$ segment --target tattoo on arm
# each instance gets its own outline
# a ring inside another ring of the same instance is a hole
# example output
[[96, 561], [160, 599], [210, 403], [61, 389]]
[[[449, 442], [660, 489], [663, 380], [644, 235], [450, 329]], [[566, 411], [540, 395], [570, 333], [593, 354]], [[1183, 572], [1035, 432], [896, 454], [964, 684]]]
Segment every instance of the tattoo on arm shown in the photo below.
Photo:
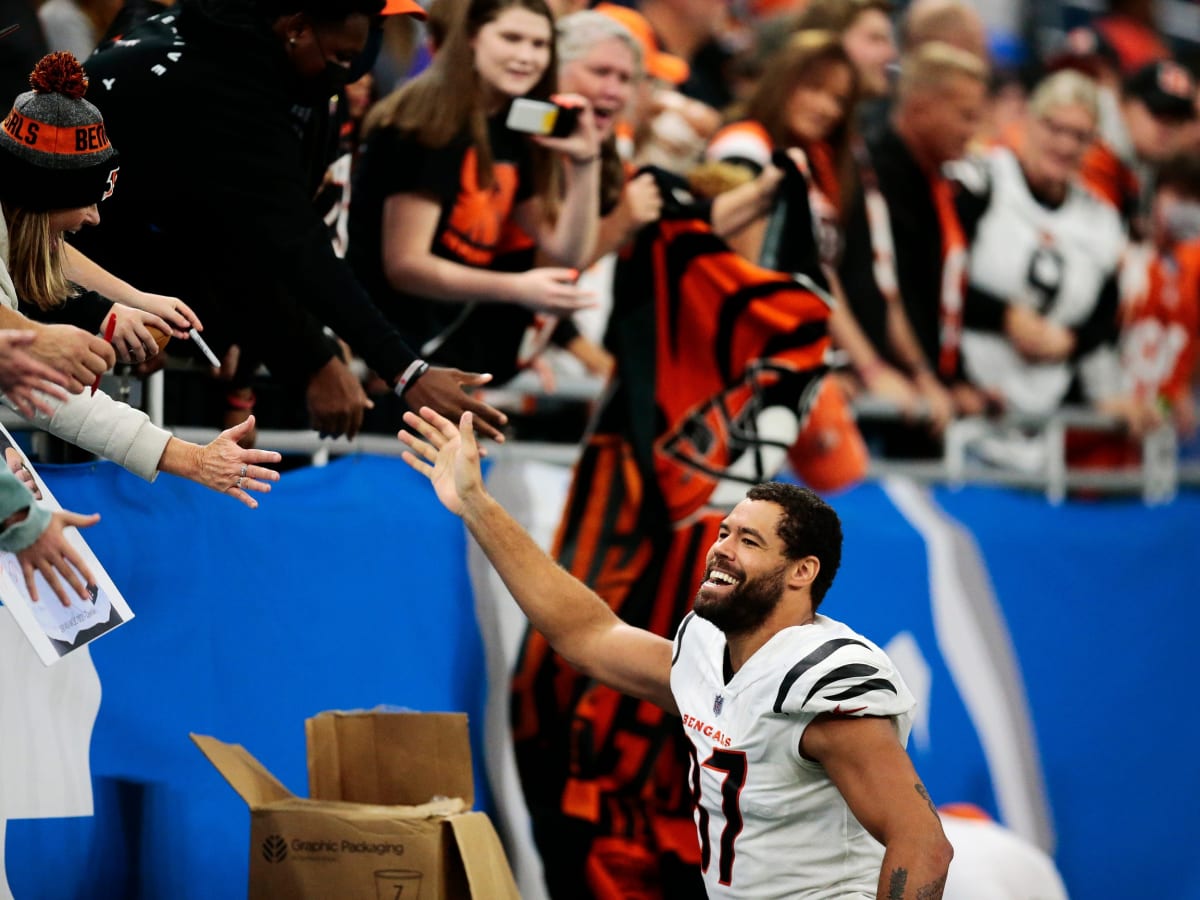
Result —
[[914, 785], [917, 792], [926, 802], [932, 814], [940, 821], [940, 816], [937, 811], [936, 807], [924, 785], [919, 782]]
[[908, 874], [906, 868], [896, 868], [892, 873], [889, 883], [887, 900], [903, 900], [907, 881]]
[[946, 879], [946, 875], [936, 881], [918, 889], [916, 895], [916, 900], [942, 900]]

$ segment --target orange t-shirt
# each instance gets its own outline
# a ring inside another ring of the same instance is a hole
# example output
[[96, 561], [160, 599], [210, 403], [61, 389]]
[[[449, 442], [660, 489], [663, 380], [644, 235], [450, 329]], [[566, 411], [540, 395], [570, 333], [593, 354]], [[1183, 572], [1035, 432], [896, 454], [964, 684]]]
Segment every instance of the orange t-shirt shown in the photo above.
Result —
[[1121, 349], [1122, 363], [1136, 396], [1146, 399], [1162, 398], [1171, 403], [1189, 394], [1197, 356], [1197, 334], [1200, 329], [1200, 238], [1177, 246], [1168, 255], [1145, 249], [1131, 253], [1123, 273]]

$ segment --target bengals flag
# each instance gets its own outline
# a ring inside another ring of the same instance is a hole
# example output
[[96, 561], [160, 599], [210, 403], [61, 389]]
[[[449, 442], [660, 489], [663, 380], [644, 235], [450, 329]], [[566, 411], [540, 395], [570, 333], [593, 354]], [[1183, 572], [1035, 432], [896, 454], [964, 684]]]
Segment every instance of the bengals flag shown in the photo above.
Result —
[[[619, 364], [576, 469], [556, 544], [557, 559], [630, 623], [671, 637], [691, 604], [710, 547], [726, 509], [742, 498], [748, 485], [772, 478], [790, 456], [798, 473], [808, 465], [825, 487], [842, 486], [864, 475], [866, 456], [856, 429], [826, 368], [828, 303], [792, 278], [747, 262], [713, 234], [699, 205], [675, 177], [655, 170], [665, 202], [662, 220], [643, 230], [618, 266], [607, 341]], [[677, 722], [655, 707], [597, 685], [570, 668], [537, 633], [529, 633], [514, 674], [512, 715], [518, 765], [550, 893], [556, 898], [704, 898], [683, 738]]]

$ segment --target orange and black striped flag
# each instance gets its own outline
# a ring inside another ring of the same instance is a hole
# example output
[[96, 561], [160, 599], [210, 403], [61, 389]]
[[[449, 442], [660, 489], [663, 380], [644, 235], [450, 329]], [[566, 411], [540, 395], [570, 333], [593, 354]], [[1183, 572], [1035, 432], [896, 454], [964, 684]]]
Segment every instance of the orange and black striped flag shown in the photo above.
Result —
[[[824, 382], [829, 305], [788, 276], [756, 266], [740, 257], [716, 236], [681, 182], [657, 172], [665, 202], [663, 220], [643, 230], [618, 266], [607, 343], [618, 361], [617, 374], [599, 411], [576, 471], [556, 543], [557, 558], [630, 623], [670, 637], [690, 608], [705, 558], [725, 509], [742, 497], [747, 486], [773, 477], [800, 442], [810, 407]], [[554, 897], [655, 898], [705, 896], [696, 868], [699, 858], [687, 781], [687, 756], [677, 722], [650, 705], [589, 682], [551, 652], [540, 635], [529, 633], [514, 678], [512, 711], [518, 761], [550, 890]]]

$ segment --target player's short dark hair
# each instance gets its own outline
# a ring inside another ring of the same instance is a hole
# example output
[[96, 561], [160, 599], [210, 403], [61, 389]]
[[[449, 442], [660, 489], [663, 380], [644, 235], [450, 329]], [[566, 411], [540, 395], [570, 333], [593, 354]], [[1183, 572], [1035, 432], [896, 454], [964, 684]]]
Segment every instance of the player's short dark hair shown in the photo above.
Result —
[[836, 511], [811, 490], [797, 485], [778, 482], [766, 482], [753, 486], [747, 493], [747, 499], [774, 503], [782, 508], [783, 514], [776, 529], [785, 546], [785, 554], [791, 560], [813, 555], [820, 563], [820, 569], [810, 588], [814, 611], [818, 607], [832, 583], [840, 565], [843, 539], [841, 524]]

